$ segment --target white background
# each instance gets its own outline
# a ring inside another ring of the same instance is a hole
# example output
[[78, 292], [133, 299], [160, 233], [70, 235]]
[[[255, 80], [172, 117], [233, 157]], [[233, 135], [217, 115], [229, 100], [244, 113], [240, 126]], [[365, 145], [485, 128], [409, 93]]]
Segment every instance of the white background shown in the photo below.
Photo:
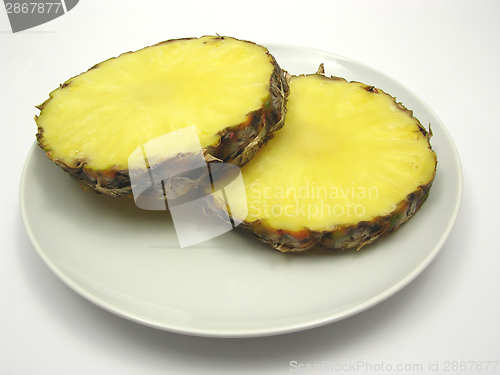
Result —
[[[27, 31], [12, 34], [5, 11], [0, 6], [0, 140], [1, 148], [0, 305], [0, 374], [286, 374], [291, 372], [291, 360], [302, 364], [327, 362], [345, 365], [343, 373], [355, 372], [346, 365], [362, 360], [374, 365], [423, 364], [421, 374], [452, 373], [444, 371], [445, 361], [467, 361], [467, 371], [457, 373], [500, 374], [500, 363], [495, 370], [469, 370], [470, 361], [500, 361], [500, 252], [498, 248], [500, 131], [498, 104], [500, 96], [500, 1], [221, 1], [112, 1], [82, 0], [75, 8], [60, 18]], [[322, 49], [360, 61], [388, 74], [410, 88], [432, 108], [445, 124], [458, 148], [464, 172], [464, 195], [460, 214], [450, 237], [433, 263], [412, 283], [394, 296], [367, 311], [328, 326], [281, 336], [245, 339], [216, 339], [192, 337], [156, 330], [125, 320], [95, 306], [69, 289], [47, 268], [32, 246], [23, 227], [19, 207], [19, 181], [26, 156], [35, 139], [34, 106], [41, 103], [58, 84], [105, 59], [167, 39], [215, 33], [265, 43], [282, 43]], [[439, 365], [439, 371], [428, 371], [429, 362]], [[358, 369], [357, 373], [381, 373], [375, 365], [371, 372]]]

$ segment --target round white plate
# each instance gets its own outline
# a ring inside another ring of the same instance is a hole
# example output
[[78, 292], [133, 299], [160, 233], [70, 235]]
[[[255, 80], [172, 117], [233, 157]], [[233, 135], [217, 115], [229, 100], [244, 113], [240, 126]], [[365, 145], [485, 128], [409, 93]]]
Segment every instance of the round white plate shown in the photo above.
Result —
[[283, 254], [260, 243], [257, 239], [235, 230], [200, 245], [180, 249], [168, 211], [145, 211], [136, 207], [132, 199], [115, 199], [84, 191], [58, 167], [52, 163], [36, 145], [30, 150], [22, 176], [20, 195], [22, 215], [29, 237], [39, 254], [54, 273], [71, 288], [93, 303], [120, 316], [155, 328], [192, 335], [219, 337], [244, 337], [272, 335], [302, 330], [341, 320], [373, 306], [397, 292], [419, 275], [436, 256], [449, 234], [458, 214], [462, 193], [462, 173], [457, 151], [445, 127], [429, 107], [412, 92], [391, 78], [365, 65], [329, 53], [293, 46], [268, 44], [269, 49], [283, 68], [294, 74], [315, 72], [320, 62], [325, 64], [326, 74], [359, 81], [382, 88], [410, 108], [425, 126], [431, 122], [434, 135], [432, 143], [439, 160], [438, 171], [430, 196], [416, 216], [394, 233], [361, 250], [321, 254]]

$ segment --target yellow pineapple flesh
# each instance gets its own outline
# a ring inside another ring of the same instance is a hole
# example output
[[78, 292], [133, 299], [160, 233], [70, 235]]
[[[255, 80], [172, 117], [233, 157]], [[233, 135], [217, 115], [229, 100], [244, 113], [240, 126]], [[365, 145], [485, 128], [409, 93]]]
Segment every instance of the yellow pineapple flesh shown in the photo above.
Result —
[[[85, 185], [110, 195], [130, 195], [128, 176], [128, 158], [137, 148], [158, 137], [194, 125], [204, 153], [209, 160], [220, 160], [243, 165], [267, 142], [272, 132], [282, 126], [286, 91], [286, 84], [281, 69], [265, 48], [256, 44], [227, 37], [207, 37], [196, 39], [171, 40], [134, 52], [126, 53], [98, 64], [86, 72], [67, 81], [50, 94], [50, 98], [40, 106], [41, 112], [36, 119], [38, 127], [38, 142], [50, 158]], [[181, 144], [171, 148], [158, 150], [163, 161], [195, 150]]]
[[357, 82], [348, 82], [337, 77], [328, 78], [321, 74], [291, 77], [286, 124], [259, 154], [241, 170], [245, 182], [248, 213], [242, 226], [270, 245], [282, 251], [299, 251], [321, 246], [335, 249], [360, 248], [385, 233], [391, 232], [413, 215], [426, 198], [435, 175], [437, 160], [429, 142], [430, 135], [410, 112], [382, 90]]

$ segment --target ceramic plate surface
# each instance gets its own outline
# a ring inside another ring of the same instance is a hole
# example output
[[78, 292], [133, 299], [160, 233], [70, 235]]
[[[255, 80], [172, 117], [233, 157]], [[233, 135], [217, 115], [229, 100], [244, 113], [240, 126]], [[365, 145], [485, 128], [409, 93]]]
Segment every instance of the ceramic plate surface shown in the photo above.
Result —
[[411, 220], [394, 233], [361, 250], [322, 254], [283, 254], [262, 244], [256, 239], [235, 230], [199, 245], [180, 249], [169, 211], [145, 211], [136, 207], [132, 199], [115, 199], [84, 191], [34, 145], [28, 156], [22, 176], [20, 195], [22, 215], [29, 237], [39, 254], [54, 273], [73, 290], [102, 308], [133, 321], [160, 329], [192, 335], [218, 337], [244, 337], [272, 335], [302, 330], [341, 320], [373, 306], [397, 292], [419, 275], [436, 256], [449, 234], [458, 214], [462, 193], [462, 172], [456, 148], [444, 125], [429, 107], [413, 93], [395, 80], [363, 64], [325, 52], [287, 45], [267, 44], [268, 48], [283, 68], [294, 74], [313, 73], [323, 61], [327, 75], [334, 75], [380, 87], [406, 105], [425, 126], [431, 123], [434, 136], [431, 142], [438, 156], [438, 172], [428, 200]]

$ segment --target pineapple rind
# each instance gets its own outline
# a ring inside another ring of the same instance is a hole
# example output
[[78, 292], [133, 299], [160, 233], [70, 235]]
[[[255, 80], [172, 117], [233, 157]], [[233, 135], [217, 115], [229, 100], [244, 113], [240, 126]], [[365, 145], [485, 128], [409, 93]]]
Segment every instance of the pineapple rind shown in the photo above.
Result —
[[[217, 133], [219, 138], [213, 143], [203, 148], [202, 152], [207, 162], [224, 162], [243, 166], [274, 136], [271, 134], [283, 126], [286, 110], [285, 105], [289, 90], [285, 74], [269, 51], [263, 47], [274, 68], [269, 83], [269, 94], [262, 102], [261, 108], [247, 114], [246, 119], [243, 123], [228, 127]], [[102, 170], [96, 170], [89, 167], [85, 160], [80, 160], [74, 167], [62, 159], [52, 158], [50, 146], [45, 143], [43, 134], [45, 130], [37, 123], [38, 115], [34, 118], [38, 128], [36, 136], [38, 145], [42, 148], [50, 159], [72, 177], [85, 189], [115, 197], [132, 197], [132, 187], [130, 183], [130, 170], [113, 167]], [[170, 193], [174, 196], [180, 196], [186, 184], [196, 186], [197, 182], [201, 175], [184, 175], [179, 178], [182, 179], [182, 186], [178, 186], [175, 176], [166, 181], [165, 186], [171, 188]], [[179, 171], [190, 169], [186, 164], [192, 163], [194, 154], [179, 154], [163, 162], [174, 163]], [[189, 40], [197, 38], [185, 38], [168, 40], [157, 44], [171, 43], [181, 40]], [[71, 78], [57, 88], [62, 90], [71, 84]], [[36, 107], [41, 111], [51, 99], [51, 94], [48, 100]], [[88, 70], [99, 68], [100, 63], [93, 66]], [[256, 44], [249, 41], [239, 40], [242, 42]], [[218, 36], [213, 40], [226, 38]]]
[[345, 224], [336, 226], [330, 230], [320, 231], [304, 228], [298, 231], [292, 231], [275, 228], [267, 224], [265, 219], [251, 222], [244, 221], [239, 227], [243, 230], [249, 232], [271, 247], [282, 252], [300, 252], [322, 247], [333, 250], [360, 249], [364, 246], [373, 242], [381, 236], [391, 233], [411, 218], [418, 210], [427, 198], [434, 179], [435, 172], [433, 178], [428, 184], [421, 186], [404, 200], [398, 203], [396, 209], [387, 215], [377, 217], [370, 221], [362, 221], [355, 224]]

